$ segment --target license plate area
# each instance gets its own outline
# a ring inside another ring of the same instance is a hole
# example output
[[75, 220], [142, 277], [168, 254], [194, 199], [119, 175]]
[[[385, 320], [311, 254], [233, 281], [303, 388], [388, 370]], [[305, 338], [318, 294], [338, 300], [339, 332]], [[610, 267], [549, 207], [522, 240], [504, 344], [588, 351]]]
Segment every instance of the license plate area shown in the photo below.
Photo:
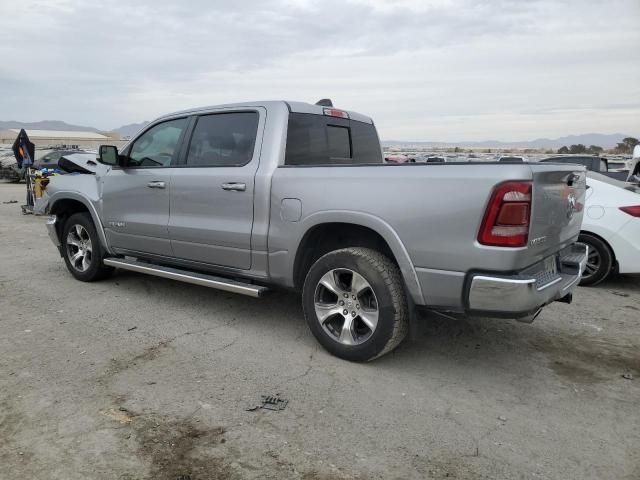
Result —
[[542, 271], [546, 274], [557, 274], [558, 272], [558, 255], [554, 255], [550, 257], [549, 257], [544, 260], [543, 261], [543, 266]]
[[529, 277], [533, 277], [535, 280], [535, 286], [538, 291], [542, 290], [560, 281], [562, 278], [559, 272], [559, 255], [557, 254], [546, 258], [521, 273]]

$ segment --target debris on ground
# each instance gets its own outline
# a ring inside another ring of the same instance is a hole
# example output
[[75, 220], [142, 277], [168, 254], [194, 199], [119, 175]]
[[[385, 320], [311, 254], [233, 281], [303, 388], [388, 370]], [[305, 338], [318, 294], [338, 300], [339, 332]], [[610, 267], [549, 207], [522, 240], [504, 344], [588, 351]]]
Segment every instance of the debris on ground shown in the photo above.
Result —
[[138, 328], [136, 327], [138, 326], [135, 326], [131, 327], [126, 330], [131, 331], [132, 331]]
[[615, 291], [611, 291], [612, 294], [618, 296], [624, 297], [628, 297], [631, 296], [627, 293]]
[[498, 419], [499, 420], [503, 422], [506, 422], [507, 420], [508, 419], [504, 416], [499, 416]]
[[633, 375], [630, 373], [624, 373], [620, 376], [623, 376], [621, 377], [628, 380], [632, 380], [633, 379]]
[[131, 423], [132, 419], [127, 413], [110, 408], [111, 409], [99, 410], [98, 413], [102, 415], [118, 422], [123, 425]]
[[8, 201], [4, 201], [3, 204], [14, 204], [19, 202], [16, 200], [10, 200]]
[[259, 409], [264, 409], [277, 411], [285, 409], [288, 403], [288, 400], [280, 398], [279, 394], [274, 395], [262, 395], [260, 403], [254, 406], [247, 408], [246, 411], [255, 411]]

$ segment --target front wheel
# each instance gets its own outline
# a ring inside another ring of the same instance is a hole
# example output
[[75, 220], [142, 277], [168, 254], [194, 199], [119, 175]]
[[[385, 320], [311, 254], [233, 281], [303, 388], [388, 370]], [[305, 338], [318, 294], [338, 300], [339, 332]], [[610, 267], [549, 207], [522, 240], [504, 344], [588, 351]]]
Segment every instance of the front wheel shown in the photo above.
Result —
[[70, 216], [64, 225], [62, 239], [63, 256], [67, 267], [71, 274], [78, 280], [88, 282], [101, 279], [111, 274], [114, 268], [105, 266], [102, 262], [104, 255], [103, 250], [91, 217], [88, 213], [77, 213]]
[[318, 259], [308, 272], [303, 289], [303, 307], [307, 324], [314, 335], [326, 350], [338, 357], [352, 361], [370, 361], [389, 352], [400, 344], [408, 332], [408, 306], [401, 274], [396, 264], [383, 254], [369, 248], [353, 247], [331, 252]]

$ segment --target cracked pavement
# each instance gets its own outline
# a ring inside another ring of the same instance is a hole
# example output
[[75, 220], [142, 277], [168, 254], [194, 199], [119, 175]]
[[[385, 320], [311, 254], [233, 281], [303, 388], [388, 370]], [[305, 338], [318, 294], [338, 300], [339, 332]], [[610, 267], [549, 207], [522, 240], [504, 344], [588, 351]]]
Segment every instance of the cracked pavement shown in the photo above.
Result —
[[[365, 365], [336, 360], [319, 347], [304, 324], [298, 296], [280, 291], [260, 300], [123, 271], [105, 281], [91, 284], [74, 281], [47, 236], [43, 218], [21, 215], [19, 204], [0, 204], [0, 478], [53, 479], [306, 479], [563, 479], [640, 479], [640, 276], [625, 276], [596, 288], [579, 288], [573, 305], [553, 304], [532, 325], [486, 319], [456, 321], [426, 314], [416, 326], [412, 339], [390, 355]], [[244, 411], [264, 394], [279, 394], [290, 402], [284, 411]], [[24, 198], [24, 185], [0, 184], [0, 202]]]

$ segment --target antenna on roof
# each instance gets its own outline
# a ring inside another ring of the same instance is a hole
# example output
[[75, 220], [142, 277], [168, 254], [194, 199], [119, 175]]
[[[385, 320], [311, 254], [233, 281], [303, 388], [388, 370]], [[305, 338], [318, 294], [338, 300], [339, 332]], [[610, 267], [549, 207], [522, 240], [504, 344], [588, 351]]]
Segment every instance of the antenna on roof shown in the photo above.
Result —
[[325, 107], [333, 107], [333, 103], [332, 103], [331, 99], [322, 99], [315, 103], [317, 104], [314, 105], [317, 105]]

